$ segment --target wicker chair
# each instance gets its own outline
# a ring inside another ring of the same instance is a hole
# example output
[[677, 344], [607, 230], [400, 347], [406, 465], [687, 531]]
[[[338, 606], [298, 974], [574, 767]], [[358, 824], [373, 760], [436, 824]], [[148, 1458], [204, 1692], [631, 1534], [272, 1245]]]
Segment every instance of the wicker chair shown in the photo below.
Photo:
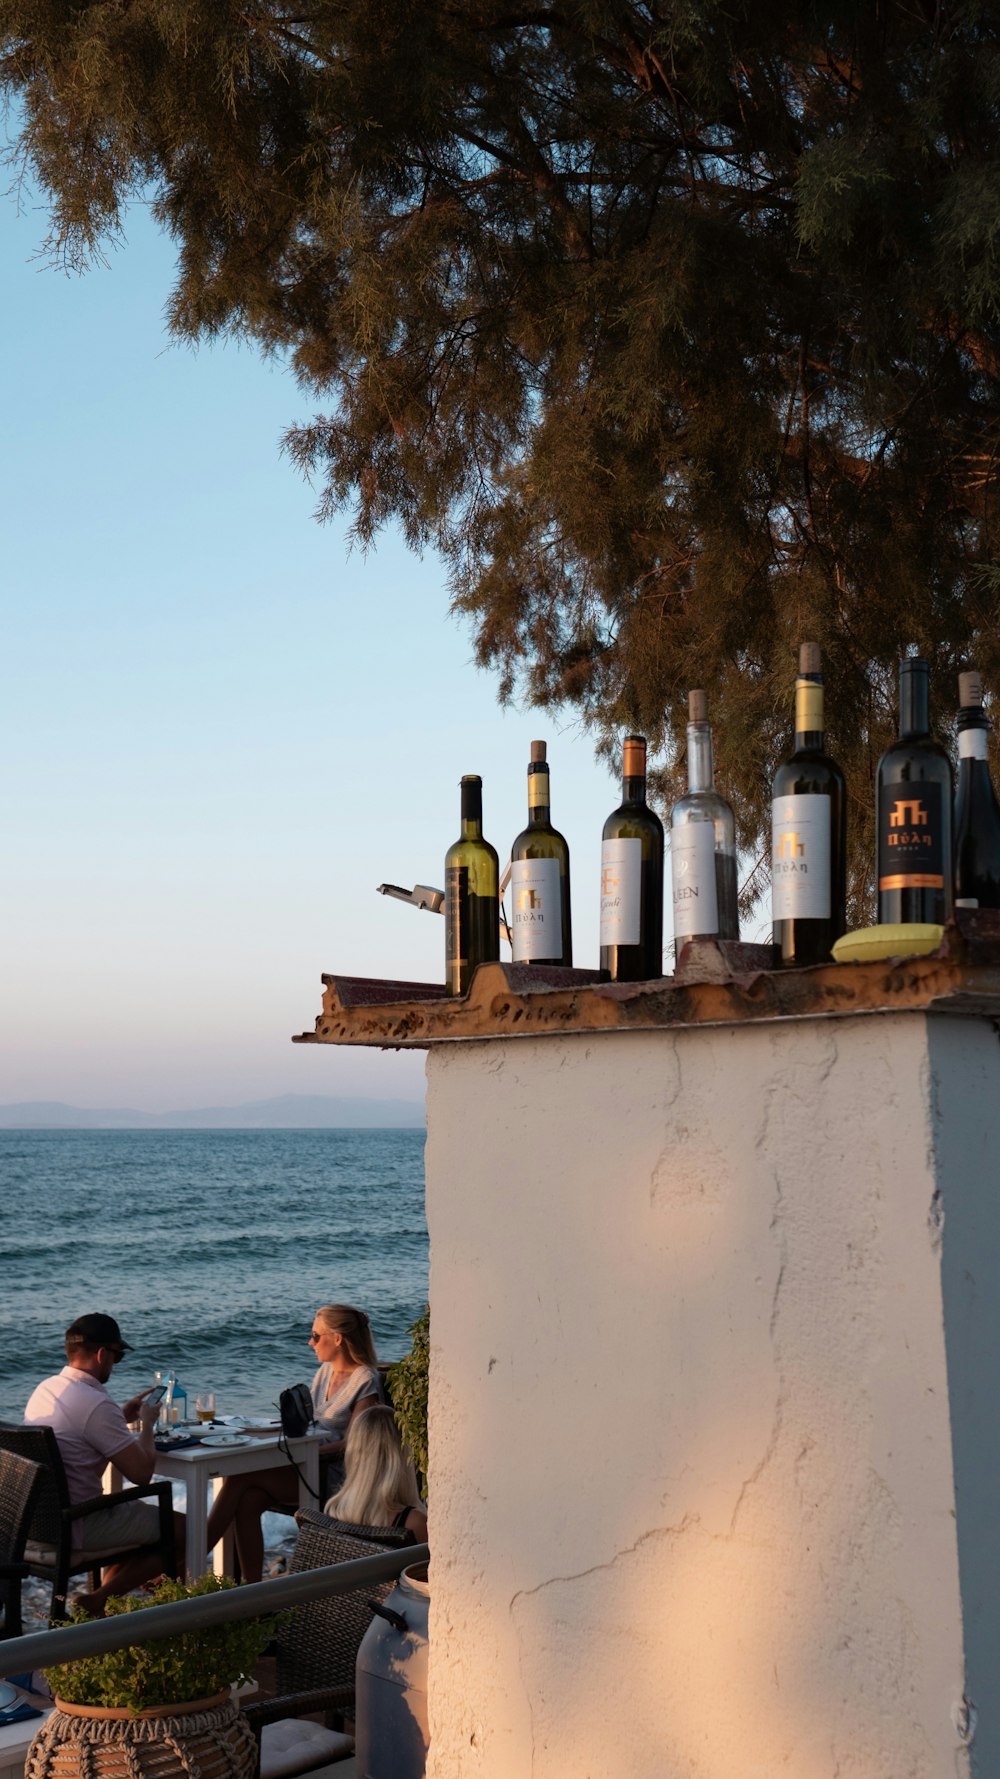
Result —
[[22, 1631], [21, 1584], [28, 1571], [23, 1554], [35, 1501], [42, 1479], [42, 1470], [38, 1464], [13, 1452], [0, 1451], [0, 1604], [4, 1610], [0, 1638], [18, 1637]]
[[[394, 1584], [390, 1581], [332, 1595], [295, 1608], [280, 1627], [276, 1640], [276, 1697], [248, 1703], [242, 1708], [261, 1745], [260, 1779], [277, 1779], [346, 1758], [353, 1752], [353, 1739], [330, 1726], [329, 1719], [336, 1716], [340, 1724], [354, 1706], [356, 1653], [372, 1618], [369, 1601], [384, 1598]], [[299, 1511], [299, 1531], [288, 1572], [314, 1569], [414, 1543], [412, 1534], [404, 1529], [350, 1524], [311, 1510]], [[321, 1711], [328, 1715], [326, 1724], [298, 1720]]]
[[[65, 1473], [55, 1434], [51, 1428], [0, 1421], [0, 1453], [12, 1453], [36, 1463], [43, 1470], [25, 1543], [23, 1561], [27, 1574], [52, 1582], [50, 1623], [65, 1618], [68, 1584], [72, 1576], [90, 1571], [93, 1586], [99, 1586], [101, 1570], [141, 1553], [155, 1553], [162, 1558], [164, 1573], [177, 1574], [171, 1488], [167, 1480], [107, 1493], [77, 1504], [71, 1504]], [[155, 1499], [159, 1509], [159, 1533], [150, 1543], [122, 1546], [109, 1540], [108, 1546], [83, 1556], [71, 1548], [74, 1521], [130, 1500]]]

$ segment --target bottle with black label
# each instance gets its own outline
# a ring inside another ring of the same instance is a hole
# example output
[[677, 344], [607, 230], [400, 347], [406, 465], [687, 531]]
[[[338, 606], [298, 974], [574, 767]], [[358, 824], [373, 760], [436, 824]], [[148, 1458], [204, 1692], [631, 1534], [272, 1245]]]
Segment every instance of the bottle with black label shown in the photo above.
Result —
[[976, 671], [959, 675], [960, 705], [957, 721], [959, 763], [955, 804], [954, 890], [956, 907], [1000, 909], [1000, 809], [990, 775], [988, 760], [989, 721], [982, 708], [982, 678]]
[[929, 718], [929, 667], [926, 660], [911, 656], [900, 661], [899, 739], [879, 761], [877, 780], [878, 913], [880, 924], [913, 923], [944, 924], [952, 912], [952, 771], [946, 750], [931, 737]]
[[611, 981], [638, 981], [662, 977], [663, 865], [664, 839], [662, 823], [646, 803], [646, 739], [632, 735], [624, 739], [623, 802], [605, 822], [602, 835], [600, 930], [600, 969]]
[[499, 869], [497, 852], [482, 836], [482, 779], [469, 774], [461, 779], [461, 836], [445, 853], [446, 993], [465, 994], [478, 964], [499, 960]]
[[511, 911], [510, 931], [513, 960], [518, 963], [572, 966], [569, 846], [563, 836], [552, 826], [550, 814], [550, 780], [545, 741], [532, 741], [528, 769], [528, 825], [511, 845]]
[[824, 690], [819, 646], [811, 641], [800, 645], [795, 694], [795, 735], [792, 753], [776, 772], [772, 788], [772, 937], [778, 963], [792, 968], [829, 962], [833, 945], [846, 929], [846, 802], [844, 778], [838, 765], [825, 752]]
[[714, 936], [731, 940], [739, 939], [735, 826], [732, 808], [714, 788], [712, 736], [704, 690], [689, 692], [687, 736], [687, 795], [675, 802], [669, 818], [674, 939], [676, 956], [689, 938]]

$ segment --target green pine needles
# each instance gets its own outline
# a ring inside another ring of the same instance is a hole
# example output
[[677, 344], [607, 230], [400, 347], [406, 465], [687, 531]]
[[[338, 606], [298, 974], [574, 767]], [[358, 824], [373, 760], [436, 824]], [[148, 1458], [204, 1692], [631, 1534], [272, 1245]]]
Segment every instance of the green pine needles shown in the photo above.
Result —
[[[85, 1706], [126, 1708], [134, 1715], [150, 1707], [174, 1705], [211, 1697], [252, 1675], [255, 1664], [274, 1633], [274, 1618], [226, 1622], [47, 1668], [46, 1677], [55, 1695], [65, 1702]], [[106, 1607], [109, 1615], [138, 1612], [144, 1608], [212, 1594], [236, 1586], [235, 1581], [206, 1574], [190, 1586], [165, 1578], [145, 1595], [113, 1596]]]
[[272, 0], [135, 0], [132, 5], [0, 0], [0, 81], [14, 102], [19, 156], [50, 195], [53, 249], [74, 264], [91, 257], [140, 192], [178, 244], [170, 326], [190, 338], [231, 330], [288, 356], [321, 413], [286, 436], [287, 450], [320, 483], [322, 513], [350, 508], [362, 542], [395, 521], [415, 547], [435, 544], [449, 564], [455, 609], [474, 627], [478, 660], [500, 670], [504, 695], [577, 708], [609, 756], [623, 728], [645, 731], [659, 756], [653, 789], [667, 802], [681, 787], [687, 689], [708, 689], [720, 788], [735, 804], [743, 849], [763, 849], [772, 769], [787, 743], [797, 642], [814, 637], [824, 648], [830, 747], [845, 767], [851, 811], [853, 918], [871, 909], [874, 765], [892, 733], [896, 654], [909, 643], [930, 657], [938, 713], [954, 704], [954, 672], [970, 660], [1000, 690], [1000, 14], [993, 0], [594, 0], [522, 8], [502, 0], [315, 0], [304, 11]]

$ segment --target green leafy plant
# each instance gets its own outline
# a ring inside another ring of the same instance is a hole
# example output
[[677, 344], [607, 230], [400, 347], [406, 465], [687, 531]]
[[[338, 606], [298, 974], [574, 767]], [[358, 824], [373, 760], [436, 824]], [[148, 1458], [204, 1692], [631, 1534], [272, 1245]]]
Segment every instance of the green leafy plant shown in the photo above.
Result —
[[424, 1312], [410, 1328], [411, 1345], [410, 1352], [389, 1369], [386, 1382], [403, 1443], [414, 1461], [421, 1480], [422, 1492], [426, 1497], [426, 1482], [428, 1463], [428, 1393], [430, 1350], [429, 1323], [429, 1306], [425, 1306]]
[[[72, 1661], [45, 1670], [47, 1680], [58, 1699], [77, 1705], [126, 1708], [134, 1715], [150, 1707], [178, 1704], [215, 1695], [248, 1676], [273, 1634], [273, 1618], [235, 1621], [184, 1632], [174, 1636]], [[141, 1611], [148, 1607], [208, 1595], [237, 1586], [231, 1579], [208, 1574], [188, 1586], [164, 1577], [149, 1594], [110, 1598], [107, 1609], [109, 1615]], [[74, 1623], [91, 1622], [74, 1612]]]

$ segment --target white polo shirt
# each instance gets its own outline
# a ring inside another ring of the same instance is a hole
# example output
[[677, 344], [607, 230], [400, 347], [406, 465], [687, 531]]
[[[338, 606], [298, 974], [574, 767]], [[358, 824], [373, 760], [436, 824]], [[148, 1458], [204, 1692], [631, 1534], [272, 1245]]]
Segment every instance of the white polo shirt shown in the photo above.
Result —
[[102, 1475], [107, 1462], [135, 1441], [120, 1407], [111, 1399], [103, 1385], [89, 1373], [67, 1364], [58, 1374], [40, 1383], [31, 1395], [24, 1414], [24, 1424], [49, 1426], [55, 1431], [65, 1470], [72, 1505], [102, 1494]]

